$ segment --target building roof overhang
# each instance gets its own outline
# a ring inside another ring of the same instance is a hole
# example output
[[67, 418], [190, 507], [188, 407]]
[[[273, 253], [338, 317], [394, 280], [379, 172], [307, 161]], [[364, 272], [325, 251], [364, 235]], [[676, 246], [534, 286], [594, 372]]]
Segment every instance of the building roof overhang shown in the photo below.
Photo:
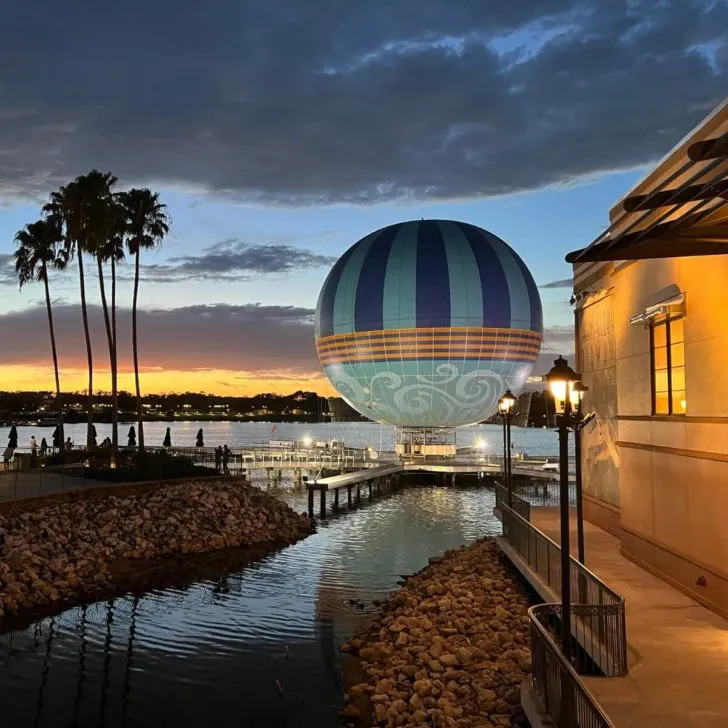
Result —
[[728, 254], [728, 98], [697, 127], [664, 157], [654, 170], [611, 209], [609, 228], [586, 248], [568, 253], [567, 262], [576, 263], [723, 254]]

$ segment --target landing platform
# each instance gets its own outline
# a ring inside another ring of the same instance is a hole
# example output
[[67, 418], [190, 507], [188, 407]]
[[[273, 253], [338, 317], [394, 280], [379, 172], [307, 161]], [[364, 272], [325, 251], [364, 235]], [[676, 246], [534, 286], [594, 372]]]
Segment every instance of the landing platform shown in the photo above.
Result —
[[[625, 598], [629, 664], [630, 675], [620, 678], [584, 678], [584, 682], [600, 703], [617, 728], [725, 728], [728, 724], [728, 622], [622, 556], [618, 539], [588, 522], [585, 526], [586, 566]], [[560, 542], [558, 510], [535, 508], [531, 510], [531, 523], [556, 542]], [[576, 540], [575, 520], [572, 516], [572, 554]]]

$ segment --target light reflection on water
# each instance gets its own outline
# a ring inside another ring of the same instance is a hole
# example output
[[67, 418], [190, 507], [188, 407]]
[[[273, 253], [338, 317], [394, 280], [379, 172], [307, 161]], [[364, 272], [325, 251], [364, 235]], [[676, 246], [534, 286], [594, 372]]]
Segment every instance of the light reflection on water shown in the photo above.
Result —
[[[3, 725], [48, 727], [63, 726], [150, 727], [163, 721], [171, 726], [237, 725], [254, 726], [337, 726], [341, 691], [338, 645], [349, 637], [378, 601], [396, 586], [399, 576], [417, 571], [433, 556], [483, 536], [499, 533], [499, 525], [492, 515], [493, 491], [480, 488], [411, 487], [319, 525], [318, 534], [239, 570], [217, 571], [187, 587], [157, 590], [140, 597], [129, 596], [70, 610], [54, 618], [45, 618], [23, 631], [0, 637], [0, 689], [3, 695]], [[305, 494], [281, 486], [274, 491], [301, 511], [305, 506]]]

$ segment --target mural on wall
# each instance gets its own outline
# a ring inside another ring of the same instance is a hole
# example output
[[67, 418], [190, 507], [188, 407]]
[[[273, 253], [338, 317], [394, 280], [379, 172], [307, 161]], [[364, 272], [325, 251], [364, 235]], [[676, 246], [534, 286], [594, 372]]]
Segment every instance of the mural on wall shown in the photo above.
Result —
[[597, 417], [583, 430], [582, 443], [584, 456], [583, 471], [583, 485], [585, 493], [619, 508], [619, 484], [618, 480], [619, 454], [617, 446], [617, 419], [616, 349], [615, 345], [613, 299], [610, 294], [600, 300], [580, 310], [577, 315], [577, 341], [578, 363], [583, 382], [590, 388], [585, 397], [585, 412], [594, 411]]

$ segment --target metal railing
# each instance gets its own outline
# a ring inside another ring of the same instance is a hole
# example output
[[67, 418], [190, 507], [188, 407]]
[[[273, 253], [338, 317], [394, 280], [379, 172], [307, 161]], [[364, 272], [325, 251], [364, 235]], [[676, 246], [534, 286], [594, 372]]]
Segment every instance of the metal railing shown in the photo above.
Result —
[[[309, 449], [296, 450], [261, 446], [251, 446], [231, 449], [228, 462], [230, 469], [277, 467], [317, 467], [323, 465], [331, 468], [354, 467], [364, 462], [379, 465], [377, 460], [366, 460], [364, 451], [348, 448], [339, 450]], [[190, 457], [196, 464], [215, 467], [215, 447], [172, 447], [168, 448], [146, 447], [146, 451], [152, 453], [164, 453], [175, 456]], [[120, 450], [135, 450], [130, 448], [120, 448]]]
[[544, 604], [529, 608], [531, 630], [532, 670], [533, 686], [543, 708], [557, 728], [615, 728], [595, 698], [580, 679], [574, 667], [567, 662], [552, 636], [562, 628], [561, 605], [553, 604]]
[[[518, 494], [521, 499], [529, 503], [531, 507], [554, 508], [559, 506], [560, 500], [559, 483], [555, 482], [533, 481], [532, 483], [526, 484], [522, 482], [514, 483], [513, 488], [513, 492]], [[570, 507], [575, 507], [576, 503], [576, 488], [574, 482], [569, 482], [569, 503]]]
[[[522, 498], [513, 489], [511, 504], [512, 509], [528, 522], [530, 519], [530, 511], [531, 507], [528, 501]], [[502, 505], [508, 505], [508, 489], [500, 483], [496, 483], [495, 488], [496, 508], [500, 510]]]
[[3, 469], [0, 464], [0, 502], [32, 498], [51, 493], [59, 493], [84, 487], [85, 468], [77, 463], [32, 469], [11, 468]]
[[[594, 667], [587, 662], [591, 660], [605, 676], [624, 676], [628, 673], [625, 609], [624, 599], [574, 558], [570, 556], [570, 575], [572, 602], [571, 635], [586, 655], [583, 659], [582, 669], [588, 672]], [[501, 504], [501, 510], [504, 536], [535, 573], [556, 593], [561, 594], [561, 547], [506, 504]]]

